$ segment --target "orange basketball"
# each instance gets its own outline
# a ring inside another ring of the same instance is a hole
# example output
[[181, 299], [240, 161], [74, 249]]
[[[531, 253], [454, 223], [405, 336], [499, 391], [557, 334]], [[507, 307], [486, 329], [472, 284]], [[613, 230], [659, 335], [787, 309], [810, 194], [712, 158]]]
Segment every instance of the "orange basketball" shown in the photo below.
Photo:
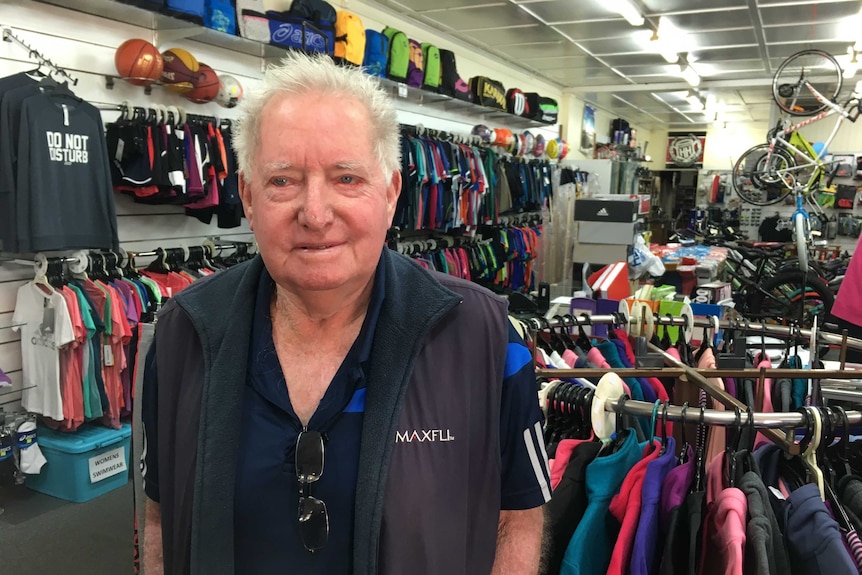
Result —
[[198, 76], [193, 82], [193, 88], [188, 92], [184, 94], [184, 97], [193, 102], [198, 103], [204, 103], [213, 101], [219, 93], [220, 85], [219, 77], [211, 67], [200, 62]]
[[119, 75], [134, 85], [143, 86], [149, 85], [160, 78], [163, 70], [163, 57], [155, 47], [144, 39], [131, 39], [126, 41], [118, 47], [115, 53], [115, 65]]

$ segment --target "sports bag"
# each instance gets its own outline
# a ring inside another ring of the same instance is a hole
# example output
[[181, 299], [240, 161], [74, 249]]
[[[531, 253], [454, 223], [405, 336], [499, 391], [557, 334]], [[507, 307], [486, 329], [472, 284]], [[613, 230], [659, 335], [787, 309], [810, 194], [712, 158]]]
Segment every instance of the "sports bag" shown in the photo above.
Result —
[[527, 100], [528, 112], [527, 117], [548, 124], [553, 124], [557, 122], [559, 110], [557, 101], [551, 98], [544, 97], [536, 93], [526, 93], [525, 96]]
[[525, 94], [519, 88], [511, 88], [506, 93], [506, 112], [519, 116], [528, 117], [530, 116], [530, 108]]
[[409, 41], [409, 51], [410, 55], [408, 64], [407, 81], [407, 85], [417, 88], [421, 88], [424, 80], [424, 61], [422, 48], [420, 43], [411, 39]]
[[483, 76], [477, 76], [470, 79], [470, 89], [474, 96], [476, 102], [482, 105], [501, 110], [506, 110], [506, 92], [502, 83]]
[[364, 59], [362, 64], [368, 74], [380, 77], [385, 78], [387, 74], [387, 67], [389, 52], [389, 40], [383, 33], [372, 30], [366, 30], [366, 39]]
[[237, 25], [239, 29], [240, 36], [260, 42], [266, 43], [270, 43], [270, 32], [268, 19], [265, 14], [266, 10], [263, 0], [236, 0]]
[[327, 2], [323, 0], [293, 0], [289, 12], [291, 14], [298, 17], [310, 20], [314, 23], [319, 25], [326, 22], [333, 26], [337, 18], [336, 10]]
[[451, 50], [440, 49], [441, 82], [440, 83], [439, 92], [448, 96], [466, 101], [473, 101], [473, 95], [467, 83], [462, 79], [458, 73], [455, 55]]
[[348, 62], [357, 66], [361, 66], [365, 55], [366, 35], [362, 20], [356, 15], [347, 11], [338, 11], [335, 23], [335, 34], [334, 57], [340, 63]]
[[204, 0], [167, 0], [166, 5], [167, 11], [171, 14], [198, 24], [203, 24], [205, 12]]
[[270, 33], [270, 43], [281, 47], [290, 48], [311, 52], [321, 52], [333, 55], [334, 27], [330, 24], [324, 23], [316, 24], [307, 19], [295, 16], [291, 13], [282, 13], [270, 11], [266, 13], [269, 19]]
[[209, 28], [230, 34], [236, 34], [236, 27], [237, 23], [236, 18], [237, 12], [231, 0], [206, 0], [205, 5], [205, 10], [204, 25]]
[[423, 83], [423, 88], [438, 91], [441, 81], [440, 51], [435, 45], [428, 43], [421, 44], [425, 69]]
[[389, 41], [389, 51], [387, 75], [392, 79], [397, 81], [404, 82], [407, 80], [410, 57], [410, 42], [406, 35], [401, 31], [387, 26], [383, 31], [383, 33]]

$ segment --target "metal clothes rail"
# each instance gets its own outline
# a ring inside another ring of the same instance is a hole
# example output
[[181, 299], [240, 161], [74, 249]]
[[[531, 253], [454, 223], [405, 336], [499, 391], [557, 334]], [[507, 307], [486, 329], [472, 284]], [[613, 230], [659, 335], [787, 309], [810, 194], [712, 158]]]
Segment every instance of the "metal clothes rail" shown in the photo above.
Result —
[[64, 69], [60, 67], [52, 61], [44, 56], [18, 37], [8, 28], [3, 28], [2, 35], [3, 40], [9, 42], [14, 43], [28, 52], [30, 58], [36, 60], [40, 66], [46, 66], [52, 69], [54, 72], [63, 76], [70, 81], [73, 85], [77, 85], [78, 80], [71, 75]]

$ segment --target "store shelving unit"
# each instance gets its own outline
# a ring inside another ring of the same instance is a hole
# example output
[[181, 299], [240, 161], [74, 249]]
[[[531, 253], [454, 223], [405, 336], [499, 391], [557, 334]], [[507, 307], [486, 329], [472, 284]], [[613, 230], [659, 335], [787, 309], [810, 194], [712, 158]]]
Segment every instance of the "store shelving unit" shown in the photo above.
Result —
[[[191, 40], [232, 51], [261, 58], [261, 70], [265, 69], [266, 65], [283, 57], [288, 52], [284, 48], [211, 29], [180, 18], [113, 0], [36, 0], [39, 2], [148, 29], [153, 32], [152, 42], [157, 45], [181, 39]], [[387, 79], [380, 79], [381, 84], [399, 101], [424, 106], [443, 113], [456, 113], [474, 120], [478, 123], [489, 122], [503, 125], [511, 129], [548, 128], [553, 129], [554, 125], [514, 115], [503, 111], [450, 97], [446, 95], [412, 87]], [[108, 79], [113, 82], [114, 76]]]

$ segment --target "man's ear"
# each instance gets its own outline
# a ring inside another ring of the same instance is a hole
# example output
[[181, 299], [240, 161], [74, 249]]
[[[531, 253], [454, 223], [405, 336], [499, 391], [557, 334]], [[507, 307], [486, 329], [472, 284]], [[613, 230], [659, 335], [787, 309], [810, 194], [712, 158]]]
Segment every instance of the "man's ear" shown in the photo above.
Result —
[[389, 222], [391, 223], [393, 217], [396, 209], [398, 200], [400, 196], [402, 185], [402, 176], [400, 170], [394, 170], [386, 190], [387, 208]]
[[247, 181], [244, 173], [240, 172], [238, 178], [238, 185], [240, 198], [243, 206], [245, 216], [248, 221], [250, 230], [254, 230], [253, 217], [253, 210], [251, 185]]

